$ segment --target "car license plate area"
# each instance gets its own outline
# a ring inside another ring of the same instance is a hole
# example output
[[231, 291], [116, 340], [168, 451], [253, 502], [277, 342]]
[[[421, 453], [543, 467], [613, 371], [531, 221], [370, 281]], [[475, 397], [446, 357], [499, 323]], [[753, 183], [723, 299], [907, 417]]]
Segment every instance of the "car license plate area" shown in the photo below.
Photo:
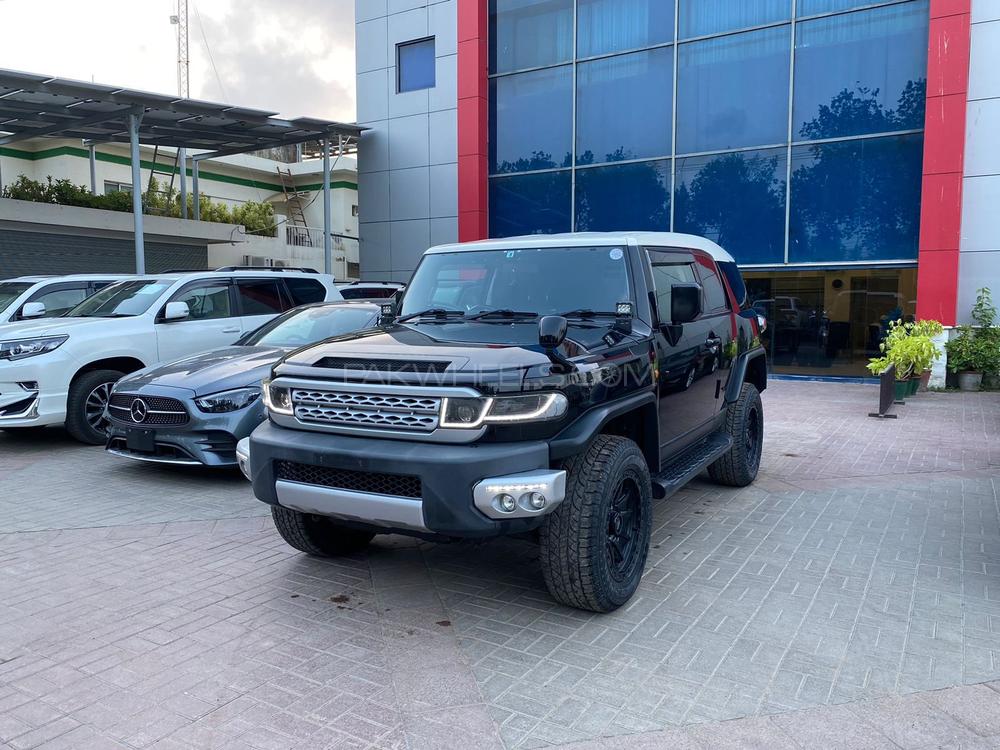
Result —
[[125, 429], [126, 435], [126, 444], [129, 451], [140, 453], [149, 453], [151, 454], [155, 452], [155, 431], [150, 429], [136, 428], [129, 427]]

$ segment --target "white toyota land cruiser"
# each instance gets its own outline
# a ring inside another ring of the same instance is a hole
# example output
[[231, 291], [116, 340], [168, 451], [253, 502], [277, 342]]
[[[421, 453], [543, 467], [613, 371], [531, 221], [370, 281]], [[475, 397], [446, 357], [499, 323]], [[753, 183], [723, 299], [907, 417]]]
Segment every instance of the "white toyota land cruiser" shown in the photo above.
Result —
[[60, 317], [0, 325], [0, 429], [39, 427], [64, 423], [73, 438], [89, 444], [103, 444], [105, 437], [105, 411], [113, 384], [124, 375], [162, 361], [228, 345], [287, 309], [306, 303], [342, 299], [330, 275], [284, 270], [280, 273], [257, 271], [201, 272], [138, 276], [107, 286]]

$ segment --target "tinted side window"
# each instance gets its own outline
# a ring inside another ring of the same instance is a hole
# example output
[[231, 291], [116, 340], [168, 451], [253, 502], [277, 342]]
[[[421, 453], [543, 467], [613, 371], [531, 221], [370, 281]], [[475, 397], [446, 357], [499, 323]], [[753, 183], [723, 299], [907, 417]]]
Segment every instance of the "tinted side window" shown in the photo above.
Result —
[[35, 297], [30, 301], [43, 303], [45, 307], [45, 317], [54, 317], [63, 315], [82, 301], [88, 296], [85, 288], [71, 288], [51, 291]]
[[658, 320], [662, 323], [670, 323], [671, 297], [671, 288], [673, 284], [688, 283], [698, 283], [693, 260], [689, 255], [673, 252], [667, 252], [648, 250], [655, 289], [655, 295]]
[[324, 301], [326, 294], [325, 289], [322, 284], [318, 281], [310, 279], [292, 277], [284, 279], [292, 300], [294, 306]]
[[229, 285], [225, 283], [211, 283], [182, 290], [175, 300], [185, 302], [188, 306], [190, 314], [187, 320], [207, 320], [225, 318], [232, 316], [229, 289]]
[[699, 257], [697, 266], [704, 292], [705, 308], [706, 313], [716, 312], [727, 309], [727, 299], [724, 286], [716, 268], [714, 260], [707, 257]]
[[724, 276], [729, 287], [738, 303], [741, 307], [745, 306], [747, 302], [747, 289], [741, 274], [735, 262], [719, 262], [718, 265]]
[[237, 286], [242, 308], [242, 314], [246, 316], [279, 314], [288, 308], [281, 295], [278, 281], [266, 280], [238, 280]]

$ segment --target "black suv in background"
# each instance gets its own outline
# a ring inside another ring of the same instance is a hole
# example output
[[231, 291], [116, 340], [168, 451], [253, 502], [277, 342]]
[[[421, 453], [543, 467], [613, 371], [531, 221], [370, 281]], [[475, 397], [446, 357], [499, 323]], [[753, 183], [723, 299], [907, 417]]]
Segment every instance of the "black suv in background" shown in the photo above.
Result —
[[744, 283], [731, 256], [706, 238], [664, 232], [535, 236], [435, 247], [426, 252], [403, 296], [400, 309], [383, 309], [382, 326], [294, 351], [277, 364], [263, 390], [270, 420], [254, 431], [244, 460], [257, 497], [271, 505], [275, 526], [289, 545], [313, 555], [335, 555], [360, 550], [377, 534], [403, 533], [440, 541], [527, 533], [539, 539], [542, 574], [552, 596], [564, 604], [603, 613], [623, 605], [636, 590], [646, 562], [652, 522], [652, 499], [668, 496], [704, 469], [719, 483], [741, 487], [755, 480], [762, 450], [763, 414], [759, 393], [766, 387], [766, 369], [757, 314], [746, 307]]

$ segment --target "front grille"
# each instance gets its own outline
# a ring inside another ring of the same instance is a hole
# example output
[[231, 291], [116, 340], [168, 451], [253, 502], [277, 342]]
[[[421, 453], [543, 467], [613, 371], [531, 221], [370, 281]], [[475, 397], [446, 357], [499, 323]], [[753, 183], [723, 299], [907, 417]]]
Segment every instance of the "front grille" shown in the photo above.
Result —
[[439, 361], [413, 361], [382, 359], [345, 358], [335, 357], [324, 357], [316, 362], [314, 366], [336, 369], [354, 370], [368, 372], [391, 373], [407, 372], [418, 373], [443, 373], [451, 363]]
[[422, 494], [421, 480], [417, 476], [369, 472], [323, 467], [278, 459], [275, 463], [276, 479], [353, 491], [412, 498], [421, 498]]
[[425, 432], [433, 431], [437, 427], [441, 400], [435, 397], [428, 397], [382, 394], [367, 394], [343, 391], [292, 389], [292, 399], [295, 417], [301, 422], [337, 426], [387, 428]]
[[[139, 424], [151, 426], [174, 426], [187, 424], [189, 418], [184, 406], [181, 401], [173, 398], [157, 396], [148, 396], [133, 394], [113, 394], [109, 402], [108, 413], [115, 421], [125, 424], [132, 425]], [[144, 411], [132, 409], [137, 401], [141, 401], [145, 407]], [[134, 414], [138, 412], [146, 415], [141, 419], [136, 419]]]

